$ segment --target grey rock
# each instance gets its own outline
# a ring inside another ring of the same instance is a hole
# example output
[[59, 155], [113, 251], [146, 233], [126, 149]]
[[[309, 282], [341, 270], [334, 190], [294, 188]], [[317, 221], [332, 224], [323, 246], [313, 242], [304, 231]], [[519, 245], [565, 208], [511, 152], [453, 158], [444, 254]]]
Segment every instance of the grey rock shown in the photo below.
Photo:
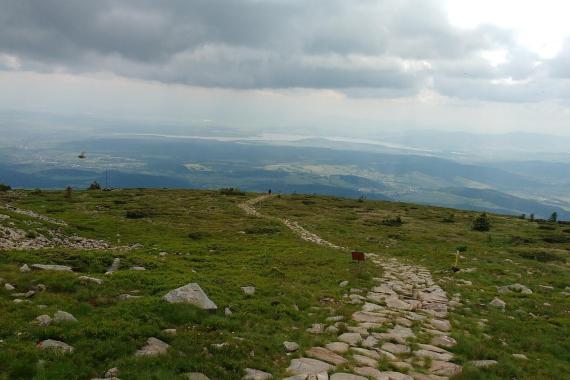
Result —
[[356, 346], [357, 345], [362, 341], [362, 337], [360, 333], [342, 333], [338, 338], [338, 340], [349, 344], [350, 345]]
[[170, 346], [166, 343], [156, 338], [152, 337], [147, 339], [147, 344], [135, 353], [136, 356], [156, 356], [165, 354]]
[[233, 313], [229, 307], [226, 307], [224, 310], [224, 314], [227, 316], [229, 316], [233, 314]]
[[334, 365], [339, 365], [343, 364], [347, 362], [347, 360], [341, 356], [326, 348], [320, 347], [313, 347], [306, 351], [306, 355], [313, 358], [327, 362]]
[[139, 266], [133, 266], [129, 269], [136, 271], [145, 271], [146, 269], [145, 267]]
[[522, 354], [515, 353], [511, 355], [514, 357], [512, 358], [514, 358], [522, 360], [528, 360], [528, 357], [526, 355]]
[[469, 361], [468, 363], [478, 368], [487, 368], [496, 365], [498, 362], [495, 360], [476, 360], [472, 361]]
[[316, 359], [306, 358], [301, 358], [297, 359], [293, 359], [287, 369], [287, 371], [293, 375], [314, 374], [318, 374], [332, 370], [334, 366], [322, 361]]
[[118, 368], [114, 367], [107, 370], [107, 372], [105, 374], [105, 378], [117, 378], [119, 373], [119, 372]]
[[40, 326], [47, 326], [52, 323], [52, 318], [48, 315], [44, 314], [37, 317], [36, 316], [35, 323], [36, 323]]
[[241, 287], [241, 291], [242, 290], [244, 294], [249, 295], [254, 295], [256, 290], [257, 289], [253, 286], [244, 286], [246, 287]]
[[348, 352], [350, 346], [347, 343], [343, 342], [333, 342], [326, 344], [326, 348], [334, 352], [339, 353], [344, 353]]
[[367, 380], [367, 378], [362, 376], [346, 373], [334, 373], [330, 378], [330, 380]]
[[5, 285], [4, 283], [4, 288], [9, 291], [11, 291], [15, 290], [15, 287], [11, 284], [10, 283], [6, 283]]
[[248, 368], [245, 369], [246, 375], [241, 379], [244, 380], [268, 380], [273, 378], [273, 377], [270, 373], [264, 372], [260, 370]]
[[77, 322], [77, 319], [71, 314], [67, 312], [63, 311], [57, 311], [54, 315], [53, 321], [56, 322]]
[[325, 326], [324, 324], [316, 323], [306, 330], [306, 331], [313, 334], [323, 334], [325, 330]]
[[344, 287], [348, 286], [349, 282], [350, 281], [345, 280], [343, 282], [342, 280], [339, 284], [340, 287]]
[[283, 342], [283, 346], [284, 346], [286, 351], [289, 352], [294, 352], [298, 350], [299, 349], [299, 345], [297, 343], [293, 342], [292, 342], [287, 341]]
[[103, 284], [103, 280], [96, 278], [88, 276], [81, 276], [77, 278], [83, 282], [90, 282], [95, 283], [99, 285]]
[[489, 305], [494, 307], [503, 309], [506, 307], [506, 303], [500, 299], [496, 297], [489, 303]]
[[173, 303], [184, 303], [191, 304], [205, 310], [217, 310], [217, 306], [214, 302], [210, 300], [206, 294], [197, 283], [189, 283], [189, 284], [173, 290], [166, 294], [163, 298], [166, 302]]
[[190, 373], [187, 373], [183, 375], [186, 379], [191, 380], [210, 380], [207, 376], [202, 373], [194, 372]]
[[122, 294], [118, 296], [118, 300], [120, 301], [124, 301], [133, 299], [137, 299], [142, 298], [141, 296], [137, 296], [128, 294]]
[[27, 264], [23, 264], [20, 268], [20, 272], [24, 273], [29, 272], [31, 271], [29, 270], [31, 270]]
[[72, 272], [72, 268], [68, 266], [60, 265], [37, 264], [32, 264], [32, 268], [35, 269], [51, 271], [61, 271]]
[[73, 347], [63, 342], [55, 340], [48, 339], [40, 342], [37, 345], [37, 347], [43, 350], [53, 350], [61, 352], [70, 353], [74, 351]]

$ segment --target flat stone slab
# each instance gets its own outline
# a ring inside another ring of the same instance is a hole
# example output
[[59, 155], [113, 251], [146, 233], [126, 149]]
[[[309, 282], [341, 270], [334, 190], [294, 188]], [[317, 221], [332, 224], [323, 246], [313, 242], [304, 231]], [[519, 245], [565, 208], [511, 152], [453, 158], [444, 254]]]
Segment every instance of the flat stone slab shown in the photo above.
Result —
[[313, 347], [305, 352], [307, 356], [314, 358], [336, 365], [340, 365], [346, 363], [347, 361], [346, 359], [332, 351], [326, 348], [320, 347]]
[[210, 380], [207, 376], [202, 373], [194, 372], [190, 373], [187, 373], [182, 376], [188, 380]]
[[451, 377], [461, 373], [462, 367], [456, 364], [448, 362], [434, 360], [436, 361], [432, 361], [431, 367], [429, 368], [429, 372], [435, 375]]
[[72, 268], [68, 266], [60, 265], [37, 264], [32, 264], [32, 268], [41, 270], [56, 271], [63, 271], [72, 272]]
[[396, 344], [389, 342], [387, 342], [382, 345], [381, 349], [396, 355], [401, 354], [407, 354], [411, 352], [411, 348], [407, 346], [402, 344]]
[[354, 346], [361, 342], [362, 341], [362, 337], [360, 333], [342, 333], [338, 338], [338, 340], [349, 344]]
[[78, 279], [83, 282], [91, 282], [99, 285], [103, 284], [103, 280], [94, 277], [86, 276], [82, 276], [78, 277]]
[[334, 373], [330, 378], [330, 380], [368, 380], [365, 377], [352, 374], [344, 373]]
[[344, 353], [348, 352], [350, 346], [347, 343], [343, 342], [330, 342], [332, 343], [328, 343], [325, 347], [330, 350], [337, 353]]
[[313, 374], [317, 374], [330, 371], [334, 368], [334, 366], [325, 362], [316, 359], [306, 358], [300, 358], [298, 359], [293, 359], [287, 369], [287, 371], [293, 375]]
[[189, 284], [173, 290], [166, 294], [163, 298], [166, 302], [173, 303], [182, 303], [191, 304], [205, 310], [217, 310], [217, 306], [214, 302], [210, 300], [206, 294], [202, 289], [197, 283], [189, 283]]
[[476, 360], [472, 361], [469, 361], [468, 363], [478, 368], [487, 368], [496, 365], [498, 362], [495, 360]]

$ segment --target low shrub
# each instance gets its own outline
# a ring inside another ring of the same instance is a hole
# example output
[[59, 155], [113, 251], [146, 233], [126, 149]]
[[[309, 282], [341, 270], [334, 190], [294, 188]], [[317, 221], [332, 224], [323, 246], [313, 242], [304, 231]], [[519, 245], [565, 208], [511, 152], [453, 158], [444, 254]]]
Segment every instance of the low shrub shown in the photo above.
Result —
[[129, 219], [140, 219], [144, 218], [148, 216], [147, 213], [141, 210], [129, 210], [127, 211], [126, 212], [125, 217]]
[[220, 189], [220, 194], [225, 195], [239, 196], [243, 196], [246, 194], [238, 188], [228, 187], [230, 188], [224, 188]]
[[3, 192], [11, 190], [11, 186], [4, 184], [0, 183], [0, 191]]

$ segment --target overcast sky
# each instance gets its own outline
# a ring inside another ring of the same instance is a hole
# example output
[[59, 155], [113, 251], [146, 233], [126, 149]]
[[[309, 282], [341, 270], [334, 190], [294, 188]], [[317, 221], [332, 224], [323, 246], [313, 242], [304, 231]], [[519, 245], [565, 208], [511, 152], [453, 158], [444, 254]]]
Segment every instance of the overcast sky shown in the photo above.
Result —
[[485, 132], [526, 131], [570, 135], [570, 15], [570, 2], [563, 0], [265, 0], [96, 0], [0, 0], [0, 110], [40, 111], [187, 125], [240, 127], [271, 132], [301, 132], [309, 134], [364, 135], [386, 130], [422, 128]]

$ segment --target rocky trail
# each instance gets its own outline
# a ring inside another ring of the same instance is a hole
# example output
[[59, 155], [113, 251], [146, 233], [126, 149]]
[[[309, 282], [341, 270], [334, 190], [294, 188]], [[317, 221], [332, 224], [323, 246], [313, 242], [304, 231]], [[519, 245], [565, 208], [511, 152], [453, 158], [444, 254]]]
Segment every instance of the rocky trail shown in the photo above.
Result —
[[[426, 268], [402, 263], [395, 259], [386, 259], [377, 254], [367, 253], [365, 257], [380, 269], [381, 276], [374, 278], [376, 286], [368, 290], [348, 288], [349, 283], [341, 282], [339, 286], [348, 287], [344, 298], [347, 303], [362, 305], [360, 310], [352, 314], [349, 321], [345, 321], [343, 316], [332, 316], [308, 329], [310, 334], [328, 334], [332, 340], [323, 347], [313, 347], [306, 351], [303, 357], [292, 359], [287, 371], [290, 375], [286, 380], [443, 380], [462, 372], [462, 366], [453, 363], [454, 355], [449, 350], [457, 343], [450, 335], [452, 326], [448, 318], [448, 310], [460, 304], [458, 297], [450, 300], [444, 290], [436, 284]], [[239, 205], [248, 215], [278, 220], [306, 241], [344, 251], [348, 250], [325, 240], [294, 222], [265, 215], [256, 210], [255, 205], [269, 199], [269, 194], [249, 200]], [[270, 373], [255, 379], [271, 379]], [[293, 342], [286, 342], [286, 349]]]

